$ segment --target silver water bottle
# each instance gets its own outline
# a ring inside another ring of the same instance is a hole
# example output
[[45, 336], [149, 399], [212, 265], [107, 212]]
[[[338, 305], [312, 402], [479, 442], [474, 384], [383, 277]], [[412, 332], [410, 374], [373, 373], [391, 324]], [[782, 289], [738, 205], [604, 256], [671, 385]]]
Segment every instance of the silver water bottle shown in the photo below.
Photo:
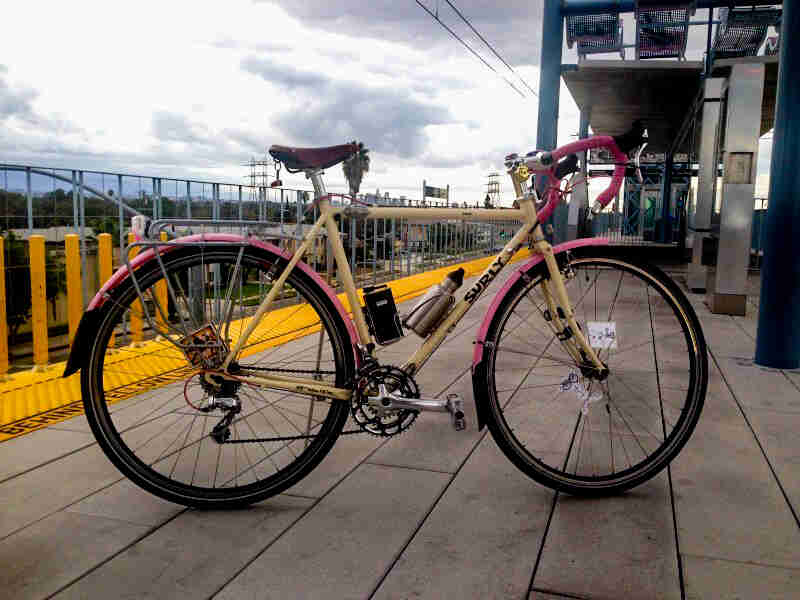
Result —
[[453, 302], [453, 293], [462, 285], [465, 272], [463, 268], [459, 269], [448, 274], [442, 282], [430, 288], [403, 319], [403, 325], [422, 337], [426, 337], [438, 324]]

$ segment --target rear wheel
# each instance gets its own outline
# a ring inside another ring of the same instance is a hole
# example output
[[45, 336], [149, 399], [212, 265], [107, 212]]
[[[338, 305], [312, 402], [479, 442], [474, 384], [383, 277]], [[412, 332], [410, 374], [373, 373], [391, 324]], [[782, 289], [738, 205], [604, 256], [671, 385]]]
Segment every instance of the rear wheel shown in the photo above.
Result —
[[[140, 486], [167, 500], [191, 506], [226, 507], [250, 504], [285, 490], [310, 472], [329, 451], [341, 431], [349, 413], [349, 404], [264, 388], [231, 379], [222, 390], [212, 387], [199, 370], [197, 360], [213, 360], [223, 341], [229, 347], [237, 339], [271, 286], [268, 273], [273, 264], [282, 269], [285, 259], [258, 248], [231, 246], [204, 247], [192, 246], [163, 254], [163, 269], [155, 259], [137, 270], [137, 280], [145, 300], [144, 308], [130, 278], [112, 292], [102, 309], [101, 323], [81, 378], [86, 415], [101, 447], [122, 472]], [[345, 324], [324, 291], [304, 272], [294, 269], [275, 308], [263, 316], [259, 325], [236, 360], [242, 367], [294, 372], [343, 387], [352, 379], [355, 369], [352, 349]], [[204, 357], [191, 360], [163, 335], [195, 335], [206, 336], [194, 349]]]
[[609, 250], [592, 248], [569, 260], [571, 275], [566, 284], [578, 324], [585, 335], [595, 337], [592, 345], [610, 371], [606, 378], [591, 378], [582, 373], [551, 329], [542, 289], [549, 279], [543, 262], [514, 285], [502, 302], [488, 330], [485, 348], [485, 417], [491, 433], [504, 453], [526, 474], [552, 488], [574, 494], [595, 495], [622, 491], [644, 482], [662, 470], [684, 445], [698, 421], [706, 392], [708, 367], [705, 341], [697, 317], [683, 293], [672, 280], [657, 268], [617, 256]]

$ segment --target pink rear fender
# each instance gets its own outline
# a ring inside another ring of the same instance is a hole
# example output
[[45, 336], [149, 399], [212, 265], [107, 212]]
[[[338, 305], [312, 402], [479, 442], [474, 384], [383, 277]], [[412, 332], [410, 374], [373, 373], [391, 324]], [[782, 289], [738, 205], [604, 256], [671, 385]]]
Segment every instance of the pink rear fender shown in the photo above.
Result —
[[[188, 243], [199, 242], [219, 242], [240, 243], [244, 240], [250, 245], [282, 257], [287, 260], [291, 260], [291, 255], [272, 244], [253, 238], [247, 238], [233, 234], [210, 233], [194, 235], [176, 239], [174, 242]], [[353, 322], [336, 294], [320, 276], [304, 262], [299, 262], [295, 268], [299, 269], [309, 276], [324, 292], [329, 298], [332, 304], [343, 320], [347, 329], [355, 354], [358, 367], [360, 354], [355, 350], [359, 340]], [[91, 329], [90, 324], [97, 321], [98, 309], [104, 305], [108, 298], [110, 292], [124, 282], [130, 275], [127, 267], [122, 266], [106, 281], [89, 304], [81, 322], [86, 321], [86, 327]], [[151, 248], [141, 252], [129, 262], [134, 270], [149, 261], [155, 259], [155, 251]], [[65, 376], [80, 369], [80, 361], [75, 351], [79, 344], [74, 344], [65, 372]], [[163, 255], [181, 246], [175, 245], [160, 247], [160, 253]], [[87, 336], [94, 332], [86, 331]], [[81, 328], [79, 325], [79, 336]]]
[[[522, 277], [523, 273], [528, 273], [544, 259], [541, 255], [536, 255], [519, 267], [516, 272], [511, 275], [495, 296], [478, 331], [475, 344], [473, 358], [473, 370], [482, 360], [485, 341], [489, 326], [503, 299], [517, 281]], [[585, 238], [556, 245], [553, 249], [555, 255], [559, 254], [572, 249], [590, 246], [603, 246], [608, 245], [608, 238]]]

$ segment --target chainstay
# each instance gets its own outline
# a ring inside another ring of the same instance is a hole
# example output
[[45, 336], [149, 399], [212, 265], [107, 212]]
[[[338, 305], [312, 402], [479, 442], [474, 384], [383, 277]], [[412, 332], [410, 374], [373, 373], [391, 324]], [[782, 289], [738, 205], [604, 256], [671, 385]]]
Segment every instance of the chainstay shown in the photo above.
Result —
[[[234, 440], [226, 440], [219, 443], [226, 444], [234, 444], [257, 443], [280, 441], [292, 441], [315, 438], [315, 435], [298, 435], [293, 436], [262, 438], [250, 438]], [[256, 371], [264, 371], [288, 373], [317, 375], [322, 374], [328, 374], [335, 375], [336, 371], [310, 370], [269, 367], [260, 367], [240, 365], [241, 368]], [[339, 435], [351, 435], [363, 433], [369, 433], [362, 429], [342, 431]]]
[[308, 370], [298, 369], [281, 368], [273, 367], [259, 367], [244, 365], [239, 365], [240, 368], [255, 371], [265, 371], [288, 373], [319, 375], [335, 375], [336, 371], [319, 370], [307, 369]]
[[[261, 438], [250, 438], [234, 440], [226, 440], [219, 443], [226, 444], [262, 443], [264, 442], [283, 441], [293, 441], [307, 439], [311, 439], [317, 437], [316, 435], [298, 435], [296, 436]], [[350, 435], [364, 433], [369, 433], [361, 428], [357, 430], [351, 430], [343, 431], [338, 435]]]

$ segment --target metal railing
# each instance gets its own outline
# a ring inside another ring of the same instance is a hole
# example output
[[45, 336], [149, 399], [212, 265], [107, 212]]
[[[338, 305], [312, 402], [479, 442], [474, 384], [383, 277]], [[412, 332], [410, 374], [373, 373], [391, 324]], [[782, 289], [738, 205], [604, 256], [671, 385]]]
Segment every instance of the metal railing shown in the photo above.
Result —
[[[122, 264], [120, 258], [127, 244], [131, 215], [142, 214], [154, 219], [176, 218], [247, 222], [214, 226], [214, 230], [247, 231], [290, 251], [318, 217], [312, 191], [96, 171], [46, 168], [26, 165], [0, 164], [0, 229], [5, 237], [3, 248], [6, 315], [0, 315], [10, 334], [11, 346], [0, 359], [0, 378], [10, 369], [45, 368], [51, 359], [63, 357], [70, 344], [80, 315], [111, 270]], [[463, 219], [432, 221], [408, 219], [362, 220], [341, 216], [339, 227], [357, 286], [379, 283], [498, 252], [519, 226], [518, 221], [474, 222]], [[328, 254], [322, 237], [304, 260], [322, 275], [329, 273]], [[409, 200], [371, 197], [374, 203], [425, 206]], [[333, 194], [333, 203], [349, 204], [349, 197]], [[0, 356], [5, 353], [0, 341]]]

